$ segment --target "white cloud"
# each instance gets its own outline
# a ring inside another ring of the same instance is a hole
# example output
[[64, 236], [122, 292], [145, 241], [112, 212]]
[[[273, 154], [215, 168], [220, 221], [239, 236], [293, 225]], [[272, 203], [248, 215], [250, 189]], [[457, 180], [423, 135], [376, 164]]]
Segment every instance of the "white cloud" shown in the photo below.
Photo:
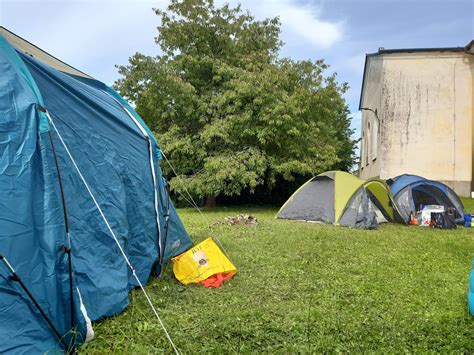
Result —
[[279, 16], [281, 21], [284, 32], [291, 32], [293, 37], [298, 37], [308, 44], [321, 49], [326, 49], [334, 45], [343, 39], [344, 31], [344, 24], [340, 21], [331, 21], [323, 19], [321, 7], [307, 3], [298, 3], [294, 0], [263, 0], [256, 2], [253, 0], [248, 0], [242, 2], [244, 8], [248, 7], [259, 17], [270, 17]]
[[[152, 11], [153, 7], [165, 8], [170, 0], [75, 0], [71, 1], [49, 0], [0, 0], [0, 23], [21, 36], [68, 63], [110, 85], [118, 77], [114, 64], [127, 64], [128, 58], [136, 52], [152, 55], [158, 54], [159, 48], [154, 42], [154, 38], [157, 34], [156, 28], [160, 20]], [[217, 0], [218, 6], [227, 1], [234, 7], [241, 1], [243, 10], [249, 9], [258, 19], [279, 16], [282, 23], [282, 38], [289, 46], [312, 50], [328, 48], [340, 41], [343, 35], [343, 23], [323, 20], [320, 8], [306, 4], [296, 3], [296, 0]]]

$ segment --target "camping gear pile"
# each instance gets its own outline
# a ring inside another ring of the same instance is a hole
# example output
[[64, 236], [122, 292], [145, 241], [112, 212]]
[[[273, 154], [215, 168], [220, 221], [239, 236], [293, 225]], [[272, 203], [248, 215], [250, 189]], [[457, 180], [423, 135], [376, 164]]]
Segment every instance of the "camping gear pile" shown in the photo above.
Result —
[[455, 228], [457, 224], [464, 224], [464, 207], [461, 201], [454, 191], [444, 184], [414, 175], [401, 175], [386, 181], [377, 179], [363, 180], [345, 172], [337, 171], [329, 171], [321, 174], [309, 180], [296, 191], [281, 208], [277, 214], [277, 218], [300, 220], [310, 222], [319, 222], [358, 228], [375, 229], [382, 222], [394, 222], [441, 228]]
[[[90, 322], [121, 313], [129, 303], [129, 291], [140, 286], [155, 315], [159, 316], [143, 287], [152, 273], [160, 274], [169, 259], [186, 251], [192, 244], [170, 200], [159, 164], [161, 153], [153, 134], [134, 110], [121, 96], [104, 84], [85, 75], [74, 75], [56, 69], [15, 48], [0, 34], [0, 256], [0, 353], [37, 353], [71, 351], [94, 336]], [[41, 51], [30, 44], [31, 51]]]
[[455, 211], [453, 208], [448, 208], [446, 211], [445, 206], [435, 205], [429, 205], [427, 206], [422, 206], [422, 210], [417, 212], [412, 211], [410, 219], [408, 223], [410, 225], [417, 225], [425, 227], [439, 228], [443, 229], [456, 228]]

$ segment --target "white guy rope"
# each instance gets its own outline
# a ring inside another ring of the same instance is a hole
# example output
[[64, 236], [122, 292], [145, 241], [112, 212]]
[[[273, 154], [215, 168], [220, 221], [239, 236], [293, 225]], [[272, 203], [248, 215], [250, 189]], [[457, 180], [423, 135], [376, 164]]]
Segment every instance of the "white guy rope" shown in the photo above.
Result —
[[104, 90], [100, 90], [104, 93], [113, 99], [131, 119], [137, 127], [148, 142], [149, 155], [149, 159], [152, 176], [153, 185], [154, 189], [154, 205], [156, 220], [158, 231], [158, 242], [160, 251], [159, 256], [160, 254], [160, 267], [162, 267], [162, 262], [161, 257], [164, 253], [161, 237], [162, 236], [161, 229], [161, 225], [159, 217], [159, 199], [157, 185], [157, 181], [155, 171], [155, 166], [153, 156], [153, 144], [151, 139], [147, 131], [143, 128], [135, 117], [131, 114], [127, 108], [123, 105], [114, 97]]
[[[162, 155], [165, 159], [167, 163], [170, 167], [180, 183], [181, 184], [191, 200], [192, 201], [191, 206], [197, 209], [202, 219], [206, 224], [208, 222], [207, 221], [202, 212], [195, 201], [191, 195], [184, 182], [178, 174], [166, 156], [164, 152], [160, 149]], [[232, 261], [227, 251], [224, 247], [217, 235], [211, 235], [217, 242], [227, 258], [232, 262]], [[185, 199], [188, 203], [190, 202], [184, 195], [180, 193]], [[212, 224], [210, 227], [212, 231]]]
[[193, 198], [186, 186], [184, 182], [178, 174], [172, 165], [163, 151], [161, 149], [161, 153], [162, 155], [165, 159], [167, 163], [170, 167], [172, 170], [174, 174], [178, 179], [180, 183], [183, 187], [192, 202], [192, 207], [196, 208], [202, 217], [204, 217], [203, 213], [202, 212]]
[[86, 188], [100, 214], [126, 262], [143, 293], [154, 314], [158, 320], [167, 338], [176, 354], [180, 354], [176, 346], [171, 338], [158, 313], [152, 302], [139, 279], [137, 275], [135, 269], [130, 262], [108, 221], [84, 177], [74, 159], [48, 111], [46, 111], [47, 117], [58, 136], [64, 148], [75, 168], [78, 174]]

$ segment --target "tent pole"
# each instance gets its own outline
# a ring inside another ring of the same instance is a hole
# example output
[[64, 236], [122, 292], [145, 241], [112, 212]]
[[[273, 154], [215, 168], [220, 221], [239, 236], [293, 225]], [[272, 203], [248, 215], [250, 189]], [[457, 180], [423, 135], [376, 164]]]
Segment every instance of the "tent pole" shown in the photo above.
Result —
[[63, 345], [65, 349], [69, 348], [62, 337], [57, 329], [37, 301], [23, 282], [5, 256], [0, 255], [0, 259], [6, 266], [11, 274], [10, 279], [15, 282], [18, 282], [21, 287], [26, 293], [48, 324], [54, 333]]
[[60, 169], [57, 155], [53, 139], [50, 130], [48, 133], [51, 145], [57, 172], [61, 198], [63, 210], [64, 221], [66, 232], [67, 245], [62, 248], [67, 255], [68, 259], [69, 285], [70, 297], [70, 304], [72, 339], [70, 347], [70, 351], [75, 354], [75, 347], [76, 339], [75, 330], [76, 326], [75, 321], [74, 290], [73, 283], [72, 258], [72, 253], [69, 222], [68, 221], [67, 207], [66, 203], [64, 190], [62, 181], [62, 177]]
[[165, 222], [164, 229], [163, 248], [160, 252], [160, 276], [159, 274], [160, 278], [164, 271], [163, 262], [165, 249], [167, 244], [167, 240], [169, 228], [169, 222], [170, 202], [170, 189], [168, 181], [166, 184], [167, 199], [166, 206]]

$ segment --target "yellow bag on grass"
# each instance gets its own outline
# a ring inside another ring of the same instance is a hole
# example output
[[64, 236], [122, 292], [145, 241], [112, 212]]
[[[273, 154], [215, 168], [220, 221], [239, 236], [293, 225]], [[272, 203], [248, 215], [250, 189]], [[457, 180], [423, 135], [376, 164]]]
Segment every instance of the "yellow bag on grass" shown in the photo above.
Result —
[[232, 276], [236, 273], [237, 269], [224, 254], [210, 237], [199, 244], [172, 259], [173, 265], [173, 272], [178, 280], [185, 285], [192, 283], [197, 283], [207, 279], [211, 276], [220, 273], [231, 273]]

